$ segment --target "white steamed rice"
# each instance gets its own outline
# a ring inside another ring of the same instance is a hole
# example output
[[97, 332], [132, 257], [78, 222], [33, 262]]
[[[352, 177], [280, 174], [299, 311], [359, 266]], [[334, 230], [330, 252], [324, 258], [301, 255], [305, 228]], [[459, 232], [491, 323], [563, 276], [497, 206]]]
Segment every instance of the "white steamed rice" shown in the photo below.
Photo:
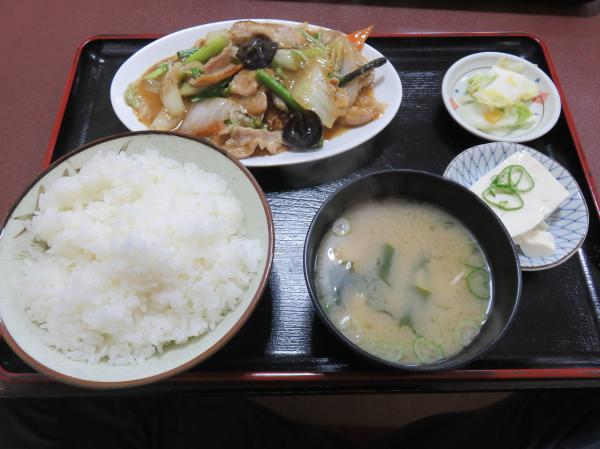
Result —
[[73, 359], [90, 363], [106, 362], [117, 365], [140, 363], [171, 343], [181, 343], [210, 331], [236, 306], [258, 270], [262, 252], [259, 241], [246, 238], [242, 207], [221, 176], [201, 170], [194, 164], [180, 162], [160, 156], [156, 150], [137, 155], [99, 153], [76, 174], [56, 180], [39, 199], [39, 208], [28, 227], [38, 241], [45, 241], [50, 248], [45, 251], [33, 244], [23, 274], [22, 290], [25, 309], [31, 320], [46, 330], [47, 342]]

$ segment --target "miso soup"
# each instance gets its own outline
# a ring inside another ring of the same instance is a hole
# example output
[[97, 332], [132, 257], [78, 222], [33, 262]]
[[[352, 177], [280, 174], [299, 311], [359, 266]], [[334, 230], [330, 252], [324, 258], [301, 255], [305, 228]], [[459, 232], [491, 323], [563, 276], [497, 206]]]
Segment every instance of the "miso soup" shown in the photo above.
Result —
[[400, 199], [358, 204], [337, 219], [321, 241], [316, 258], [316, 285], [319, 301], [332, 323], [348, 338], [362, 349], [383, 359], [407, 365], [431, 364], [451, 357], [459, 352], [477, 336], [486, 318], [491, 305], [492, 289], [488, 265], [483, 252], [470, 232], [456, 219], [444, 211], [429, 204]]

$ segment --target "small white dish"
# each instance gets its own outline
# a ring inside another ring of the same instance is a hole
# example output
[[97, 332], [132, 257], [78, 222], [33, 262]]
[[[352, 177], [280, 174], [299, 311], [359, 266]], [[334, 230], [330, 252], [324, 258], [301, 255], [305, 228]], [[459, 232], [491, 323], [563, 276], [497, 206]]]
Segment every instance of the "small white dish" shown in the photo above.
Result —
[[[228, 155], [194, 138], [167, 133], [148, 131], [137, 133], [126, 133], [97, 140], [81, 147], [55, 162], [32, 183], [18, 200], [2, 225], [0, 237], [0, 272], [4, 281], [0, 284], [0, 331], [3, 338], [15, 353], [36, 370], [61, 382], [91, 388], [120, 388], [146, 384], [164, 379], [189, 368], [208, 358], [226, 344], [245, 323], [261, 298], [270, 272], [274, 248], [274, 230], [271, 212], [263, 192], [248, 170]], [[31, 233], [23, 231], [24, 226], [19, 217], [34, 212], [41, 185], [47, 185], [67, 173], [74, 173], [100, 151], [111, 152], [143, 153], [148, 149], [157, 150], [161, 155], [182, 162], [195, 164], [206, 171], [220, 175], [241, 203], [248, 237], [258, 239], [263, 250], [257, 274], [241, 297], [238, 305], [219, 322], [212, 331], [190, 339], [186, 343], [169, 345], [162, 353], [156, 354], [139, 364], [125, 365], [110, 365], [104, 362], [90, 364], [70, 359], [63, 353], [45, 343], [43, 329], [31, 321], [19, 301], [20, 296], [18, 281], [24, 262], [22, 255], [32, 243]]]
[[[387, 105], [381, 117], [365, 125], [351, 129], [325, 142], [322, 148], [309, 151], [286, 151], [276, 155], [256, 156], [240, 159], [244, 165], [250, 167], [265, 167], [289, 165], [317, 161], [345, 152], [369, 140], [385, 128], [397, 114], [402, 98], [402, 85], [397, 72], [390, 62], [375, 70], [375, 78], [373, 90], [376, 98]], [[137, 79], [152, 65], [160, 60], [173, 55], [179, 50], [190, 48], [199, 39], [211, 31], [227, 29], [240, 20], [254, 20], [260, 22], [280, 23], [295, 26], [301, 23], [283, 20], [261, 19], [238, 19], [206, 24], [178, 31], [163, 37], [142, 48], [128, 59], [118, 70], [112, 82], [110, 92], [112, 107], [120, 121], [131, 131], [148, 130], [146, 126], [138, 120], [130, 107], [125, 103], [124, 93], [129, 83]], [[366, 43], [362, 52], [368, 60], [382, 57], [382, 54]]]
[[583, 243], [589, 227], [589, 216], [587, 206], [579, 186], [570, 173], [561, 165], [551, 158], [529, 147], [515, 143], [497, 142], [491, 142], [469, 148], [461, 153], [451, 161], [444, 172], [444, 176], [453, 180], [466, 187], [470, 187], [480, 178], [513, 154], [518, 152], [525, 151], [542, 164], [569, 193], [569, 196], [560, 206], [546, 221], [555, 240], [556, 248], [554, 255], [547, 257], [526, 257], [516, 245], [522, 270], [527, 271], [536, 271], [551, 268], [559, 265], [569, 259]]
[[[498, 52], [483, 52], [467, 56], [459, 60], [448, 69], [444, 77], [442, 85], [442, 95], [444, 104], [452, 118], [466, 130], [486, 140], [514, 142], [525, 142], [533, 140], [542, 136], [552, 129], [560, 116], [561, 110], [561, 101], [560, 96], [552, 80], [536, 65], [522, 58], [510, 54]], [[538, 84], [540, 93], [530, 104], [530, 108], [534, 114], [535, 124], [528, 129], [515, 129], [506, 134], [495, 134], [479, 130], [465, 120], [460, 113], [461, 98], [465, 96], [467, 85], [467, 80], [474, 75], [489, 70], [492, 66], [496, 65], [501, 58], [506, 58], [511, 61], [520, 63], [524, 66], [523, 75]]]

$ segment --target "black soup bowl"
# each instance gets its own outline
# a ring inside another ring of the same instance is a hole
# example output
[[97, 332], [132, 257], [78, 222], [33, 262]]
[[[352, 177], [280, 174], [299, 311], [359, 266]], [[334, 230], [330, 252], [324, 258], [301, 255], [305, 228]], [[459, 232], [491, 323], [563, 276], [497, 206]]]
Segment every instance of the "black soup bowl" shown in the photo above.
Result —
[[[363, 356], [375, 362], [405, 370], [426, 372], [453, 369], [473, 361], [497, 343], [506, 331], [516, 312], [521, 292], [521, 272], [517, 256], [510, 236], [497, 216], [487, 205], [468, 189], [446, 178], [425, 172], [410, 170], [390, 170], [370, 174], [351, 182], [337, 191], [323, 204], [312, 221], [305, 241], [304, 256], [304, 272], [310, 296], [321, 319], [332, 332], [348, 346]], [[471, 233], [478, 242], [488, 262], [492, 282], [490, 310], [478, 336], [468, 345], [455, 355], [431, 364], [404, 364], [383, 359], [359, 347], [344, 335], [329, 319], [319, 300], [315, 281], [316, 259], [319, 246], [326, 233], [331, 229], [333, 222], [350, 208], [362, 202], [391, 198], [402, 198], [427, 203], [440, 208], [458, 219]]]

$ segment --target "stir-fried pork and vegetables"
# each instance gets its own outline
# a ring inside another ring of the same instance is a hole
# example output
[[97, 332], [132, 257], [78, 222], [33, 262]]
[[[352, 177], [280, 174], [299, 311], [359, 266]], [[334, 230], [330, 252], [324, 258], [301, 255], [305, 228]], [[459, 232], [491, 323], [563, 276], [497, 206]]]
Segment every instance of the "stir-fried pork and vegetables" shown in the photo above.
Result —
[[377, 102], [372, 92], [373, 70], [386, 62], [385, 57], [369, 61], [360, 53], [371, 27], [349, 35], [337, 31], [310, 27], [306, 24], [295, 27], [281, 24], [241, 21], [235, 23], [230, 29], [209, 33], [189, 49], [183, 49], [173, 56], [158, 62], [147, 70], [144, 75], [130, 84], [125, 93], [125, 100], [133, 109], [138, 119], [151, 129], [172, 130], [191, 135], [206, 137], [238, 158], [277, 153], [290, 149], [307, 149], [321, 146], [324, 139], [348, 127], [361, 126], [379, 117], [383, 111], [383, 105]]

